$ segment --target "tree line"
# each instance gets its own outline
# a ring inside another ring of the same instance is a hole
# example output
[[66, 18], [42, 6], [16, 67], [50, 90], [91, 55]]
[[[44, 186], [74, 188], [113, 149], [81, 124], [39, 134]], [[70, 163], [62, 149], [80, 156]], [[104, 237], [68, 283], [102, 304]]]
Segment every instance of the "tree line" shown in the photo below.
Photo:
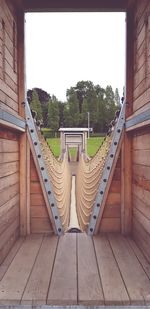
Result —
[[95, 85], [90, 81], [79, 81], [74, 87], [70, 87], [66, 92], [66, 102], [61, 102], [53, 94], [52, 96], [45, 91], [39, 88], [33, 88], [32, 90], [28, 89], [27, 95], [30, 106], [32, 110], [36, 111], [37, 116], [37, 120], [43, 123], [43, 127], [56, 131], [61, 127], [87, 127], [88, 123], [88, 112], [90, 117], [90, 127], [92, 127], [94, 132], [106, 132], [108, 128], [108, 125], [114, 117], [115, 113], [120, 107], [120, 96], [117, 87], [115, 93], [110, 85], [103, 89], [100, 85]]

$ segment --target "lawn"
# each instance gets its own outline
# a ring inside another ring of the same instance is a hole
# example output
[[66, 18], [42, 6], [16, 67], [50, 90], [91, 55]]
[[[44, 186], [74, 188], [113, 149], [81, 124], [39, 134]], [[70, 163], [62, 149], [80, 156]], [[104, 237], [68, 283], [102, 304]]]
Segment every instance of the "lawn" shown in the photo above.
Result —
[[[105, 137], [90, 137], [87, 141], [87, 150], [88, 154], [90, 157], [94, 156], [101, 144], [104, 138]], [[59, 157], [60, 153], [60, 139], [58, 138], [48, 138], [47, 141], [53, 153], [56, 157]]]

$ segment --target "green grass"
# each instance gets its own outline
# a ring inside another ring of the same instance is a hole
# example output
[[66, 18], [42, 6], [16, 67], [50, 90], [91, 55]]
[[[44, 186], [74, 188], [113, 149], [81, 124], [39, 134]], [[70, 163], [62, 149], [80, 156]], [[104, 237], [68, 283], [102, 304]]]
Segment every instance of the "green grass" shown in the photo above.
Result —
[[[104, 137], [90, 137], [87, 141], [87, 151], [89, 156], [92, 157], [93, 157], [102, 143]], [[60, 155], [60, 139], [58, 138], [48, 138], [47, 141], [55, 157], [59, 157]], [[73, 148], [71, 153], [73, 156], [75, 152], [76, 152]]]

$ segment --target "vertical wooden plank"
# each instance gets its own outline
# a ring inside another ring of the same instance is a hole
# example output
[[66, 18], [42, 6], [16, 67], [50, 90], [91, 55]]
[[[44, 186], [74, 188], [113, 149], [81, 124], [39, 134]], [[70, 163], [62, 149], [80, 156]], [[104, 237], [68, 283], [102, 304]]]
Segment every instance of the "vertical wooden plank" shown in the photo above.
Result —
[[30, 208], [31, 210], [30, 203], [30, 146], [28, 140], [27, 142], [27, 150], [26, 148], [27, 154], [27, 233], [29, 236], [30, 232]]
[[61, 237], [60, 237], [53, 271], [50, 287], [47, 300], [47, 304], [58, 305], [73, 305], [77, 304], [77, 272], [76, 249], [76, 234], [72, 233], [68, 233]]
[[[122, 176], [122, 180], [124, 187], [122, 190], [122, 198], [121, 196], [123, 208], [122, 223], [122, 234], [130, 234], [132, 227], [132, 137], [125, 132], [124, 137], [124, 154], [122, 154], [123, 162], [122, 160], [123, 167], [122, 165], [124, 181]], [[126, 99], [126, 118], [132, 115], [133, 109], [133, 84], [134, 78], [133, 80], [134, 60], [134, 43], [133, 45], [134, 39], [134, 14], [133, 7], [129, 7], [127, 11], [127, 18], [126, 31], [127, 35], [126, 42]]]
[[18, 51], [17, 56], [18, 63], [17, 61], [18, 69], [18, 92], [19, 110], [19, 115], [25, 118], [25, 112], [24, 107], [22, 103], [25, 99], [25, 46], [24, 25], [25, 24], [24, 19], [24, 12], [19, 10], [17, 10], [17, 53]]
[[49, 284], [51, 276], [52, 270], [57, 244], [58, 238], [55, 236], [46, 236], [43, 241], [42, 245], [39, 252], [34, 266], [27, 285], [24, 292], [21, 303], [24, 304], [46, 304], [46, 301]]
[[104, 300], [103, 295], [101, 283], [98, 270], [94, 248], [92, 238], [83, 233], [81, 234], [77, 234], [78, 238], [78, 245], [77, 249], [78, 259], [78, 302], [79, 304], [90, 305], [99, 305], [104, 304]]
[[22, 134], [21, 133], [20, 140], [20, 234], [21, 236], [25, 236], [27, 233], [27, 137], [26, 133]]
[[94, 239], [94, 243], [97, 257], [98, 265], [102, 281], [103, 291], [104, 291], [105, 305], [125, 305], [130, 304], [130, 301], [123, 281], [121, 277], [120, 272], [118, 268], [118, 266], [114, 257], [108, 240], [106, 236], [102, 235], [100, 236], [95, 236]]

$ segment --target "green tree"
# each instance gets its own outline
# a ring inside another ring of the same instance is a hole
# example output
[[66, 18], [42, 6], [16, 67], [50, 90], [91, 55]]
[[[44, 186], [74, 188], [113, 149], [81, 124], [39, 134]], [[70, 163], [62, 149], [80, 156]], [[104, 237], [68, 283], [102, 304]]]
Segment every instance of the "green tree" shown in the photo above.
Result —
[[53, 95], [51, 99], [48, 104], [48, 127], [49, 127], [54, 131], [56, 132], [58, 130], [59, 126], [59, 111], [57, 98]]
[[115, 102], [115, 103], [119, 108], [120, 106], [120, 97], [118, 88], [116, 88], [114, 96]]
[[33, 89], [32, 94], [32, 98], [30, 102], [30, 108], [35, 111], [36, 111], [37, 115], [37, 120], [42, 120], [42, 112], [41, 105], [38, 94], [37, 93], [35, 89]]

